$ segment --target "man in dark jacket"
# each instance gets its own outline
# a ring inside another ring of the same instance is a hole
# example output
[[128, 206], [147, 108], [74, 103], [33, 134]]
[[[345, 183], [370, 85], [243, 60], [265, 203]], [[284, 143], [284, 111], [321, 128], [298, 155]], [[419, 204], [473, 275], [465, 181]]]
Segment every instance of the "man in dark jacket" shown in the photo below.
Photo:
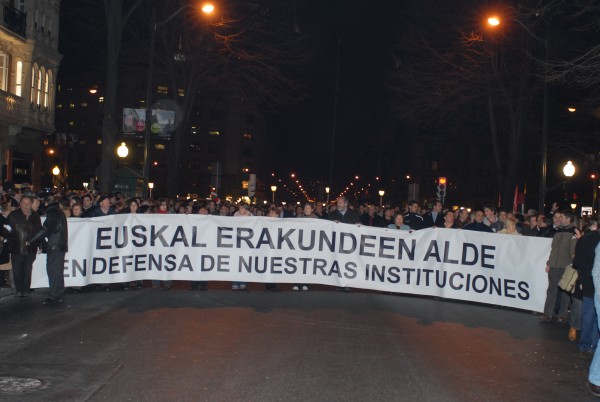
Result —
[[356, 211], [348, 207], [348, 199], [344, 196], [340, 196], [337, 201], [337, 209], [330, 214], [329, 217], [330, 220], [335, 221], [342, 223], [355, 224], [359, 222], [359, 217]]
[[50, 290], [48, 298], [42, 302], [46, 305], [63, 302], [62, 295], [64, 292], [64, 262], [65, 254], [68, 250], [68, 230], [66, 216], [62, 211], [58, 202], [54, 202], [47, 207], [46, 214], [46, 219], [41, 230], [28, 240], [28, 243], [35, 244], [41, 240], [46, 243], [47, 261], [46, 266]]
[[[575, 256], [573, 260], [573, 266], [578, 270], [578, 282], [573, 297], [571, 311], [571, 315], [575, 316], [577, 312], [577, 307], [581, 300], [582, 305], [580, 330], [581, 334], [578, 346], [581, 352], [593, 354], [600, 338], [594, 301], [595, 290], [592, 278], [592, 270], [596, 253], [596, 248], [600, 241], [600, 233], [598, 230], [598, 221], [595, 219], [590, 219], [586, 233], [578, 240], [575, 249]], [[576, 340], [576, 328], [572, 324], [569, 334], [569, 340]]]
[[9, 214], [8, 219], [11, 232], [8, 243], [13, 269], [14, 283], [16, 291], [15, 297], [28, 297], [31, 292], [31, 278], [32, 266], [37, 254], [37, 247], [28, 243], [27, 240], [40, 230], [42, 226], [40, 216], [31, 209], [32, 199], [28, 196], [22, 195], [20, 202], [20, 208], [13, 211]]
[[474, 214], [474, 221], [468, 224], [463, 227], [464, 230], [469, 230], [473, 231], [493, 233], [493, 230], [483, 222], [484, 220], [484, 214], [483, 210], [477, 209]]

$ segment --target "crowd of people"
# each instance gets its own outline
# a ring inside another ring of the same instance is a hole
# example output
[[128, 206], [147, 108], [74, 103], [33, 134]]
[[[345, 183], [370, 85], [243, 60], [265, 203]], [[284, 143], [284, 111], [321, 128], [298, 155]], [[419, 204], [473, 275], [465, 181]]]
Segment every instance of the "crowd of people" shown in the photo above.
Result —
[[[90, 192], [83, 192], [35, 194], [25, 189], [3, 192], [0, 201], [0, 240], [3, 247], [0, 256], [0, 287], [10, 287], [10, 269], [16, 297], [26, 298], [34, 291], [30, 287], [32, 266], [36, 255], [42, 248], [48, 254], [47, 267], [50, 287], [49, 296], [43, 304], [61, 303], [64, 290], [62, 262], [68, 249], [68, 232], [66, 218], [79, 218], [138, 213], [159, 214], [191, 214], [229, 216], [265, 216], [269, 217], [326, 219], [343, 223], [411, 231], [434, 227], [477, 231], [518, 236], [530, 236], [552, 238], [551, 250], [546, 266], [549, 283], [544, 311], [539, 318], [542, 323], [555, 322], [568, 326], [568, 339], [577, 343], [582, 355], [594, 356], [600, 336], [596, 311], [599, 306], [595, 285], [600, 288], [600, 258], [595, 260], [596, 252], [600, 253], [600, 222], [592, 217], [577, 218], [570, 209], [561, 210], [555, 202], [547, 215], [531, 209], [525, 214], [517, 214], [510, 211], [499, 210], [492, 204], [480, 209], [446, 208], [438, 200], [428, 209], [416, 201], [411, 201], [400, 207], [369, 205], [353, 205], [342, 195], [332, 205], [289, 203], [254, 205], [243, 203], [168, 199], [148, 200], [137, 197], [127, 198], [118, 193], [109, 195]], [[569, 293], [557, 286], [569, 263], [578, 271], [578, 278], [574, 291]], [[594, 395], [600, 396], [600, 355], [592, 360], [588, 385]], [[190, 285], [191, 290], [206, 290], [209, 283], [195, 280]], [[172, 281], [152, 281], [152, 287], [170, 289]], [[232, 282], [232, 290], [244, 290], [248, 285], [244, 282]], [[123, 289], [142, 287], [143, 283], [139, 281], [131, 284], [120, 284]], [[309, 290], [309, 284], [293, 284], [292, 290]], [[277, 284], [266, 283], [265, 291], [277, 291]], [[106, 290], [112, 289], [107, 285], [92, 287]], [[46, 216], [43, 226], [40, 216]]]

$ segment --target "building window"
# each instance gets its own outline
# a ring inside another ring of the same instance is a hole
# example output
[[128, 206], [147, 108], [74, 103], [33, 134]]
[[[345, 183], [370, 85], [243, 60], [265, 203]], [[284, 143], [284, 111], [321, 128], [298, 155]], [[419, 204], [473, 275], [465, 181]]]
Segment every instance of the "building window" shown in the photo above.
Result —
[[8, 63], [9, 57], [7, 54], [0, 52], [0, 89], [4, 91], [7, 91], [8, 87]]
[[88, 103], [87, 102], [83, 102], [81, 105], [82, 108], [84, 108], [88, 106]]
[[15, 85], [15, 93], [18, 97], [22, 96], [22, 92], [23, 70], [23, 62], [19, 59], [16, 64]]
[[45, 76], [44, 89], [44, 107], [47, 108], [49, 107], [49, 72], [46, 72]]
[[32, 67], [31, 74], [31, 84], [30, 101], [33, 105], [35, 103], [36, 85], [36, 72], [37, 66], [35, 63]]
[[159, 143], [155, 144], [155, 149], [158, 150], [164, 150], [166, 149], [165, 144], [162, 144]]
[[43, 68], [38, 69], [37, 78], [37, 84], [36, 88], [37, 92], [36, 103], [38, 106], [41, 105], [42, 99], [42, 94], [43, 72]]
[[22, 12], [26, 12], [26, 0], [18, 0], [18, 3], [17, 8]]
[[242, 136], [243, 138], [243, 139], [247, 140], [251, 140], [252, 138], [252, 133], [248, 132], [244, 132]]
[[168, 94], [168, 87], [166, 86], [159, 86], [161, 85], [157, 86], [157, 93], [160, 94]]
[[74, 107], [75, 109], [75, 104], [74, 103], [70, 103], [69, 106], [69, 107], [73, 109]]

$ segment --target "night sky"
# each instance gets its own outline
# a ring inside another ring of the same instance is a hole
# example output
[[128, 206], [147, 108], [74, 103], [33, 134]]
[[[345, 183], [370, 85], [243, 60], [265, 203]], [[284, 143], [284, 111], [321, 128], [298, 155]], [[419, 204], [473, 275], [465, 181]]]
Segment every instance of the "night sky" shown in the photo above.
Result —
[[329, 178], [333, 125], [338, 39], [340, 43], [338, 108], [334, 158], [334, 177], [347, 176], [362, 174], [360, 162], [376, 133], [388, 117], [386, 94], [384, 88], [384, 76], [388, 52], [387, 48], [399, 2], [367, 2], [354, 0], [324, 2], [312, 1], [311, 21], [316, 29], [314, 41], [317, 55], [312, 72], [308, 99], [270, 118], [270, 131], [275, 142], [277, 151], [273, 165], [274, 169], [284, 174], [294, 170], [304, 178], [325, 179]]

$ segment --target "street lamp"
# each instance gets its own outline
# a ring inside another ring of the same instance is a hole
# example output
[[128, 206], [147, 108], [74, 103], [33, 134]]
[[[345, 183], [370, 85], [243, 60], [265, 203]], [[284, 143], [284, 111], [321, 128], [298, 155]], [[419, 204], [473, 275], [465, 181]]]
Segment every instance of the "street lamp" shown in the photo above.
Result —
[[384, 205], [383, 204], [382, 200], [385, 193], [385, 191], [383, 190], [379, 190], [378, 193], [380, 197], [380, 205]]
[[330, 191], [330, 187], [325, 187], [325, 189], [327, 201], [326, 202], [328, 206], [329, 203]]
[[277, 190], [277, 186], [273, 185], [270, 188], [272, 192], [272, 202], [274, 205], [275, 201], [275, 193]]
[[572, 162], [573, 161], [569, 161], [564, 165], [563, 169], [563, 173], [567, 179], [565, 183], [564, 190], [564, 201], [566, 202], [568, 198], [568, 187], [570, 182], [569, 180], [575, 173], [575, 167]]
[[[538, 210], [543, 211], [545, 206], [545, 197], [548, 190], [546, 185], [547, 177], [548, 149], [548, 112], [549, 98], [547, 81], [545, 75], [543, 78], [543, 107], [542, 111], [541, 144], [541, 164], [539, 198], [539, 206]], [[510, 18], [510, 21], [517, 23], [528, 35], [539, 43], [543, 45], [544, 49], [544, 62], [546, 62], [548, 58], [548, 44], [547, 40], [541, 38], [534, 33], [522, 22], [515, 18]], [[497, 16], [490, 16], [487, 20], [488, 24], [493, 30], [501, 24], [501, 18]]]
[[152, 199], [152, 191], [154, 187], [154, 183], [152, 182], [148, 182], [149, 196], [150, 199]]
[[54, 185], [57, 189], [59, 187], [60, 181], [59, 177], [60, 173], [61, 172], [59, 167], [56, 165], [51, 171], [54, 177]]
[[[146, 97], [145, 119], [144, 142], [144, 159], [142, 175], [150, 190], [149, 183], [150, 157], [149, 153], [150, 149], [151, 127], [151, 110], [152, 96], [154, 60], [155, 44], [155, 37], [157, 29], [166, 24], [186, 8], [197, 8], [199, 4], [188, 4], [181, 7], [167, 18], [158, 24], [155, 18], [154, 9], [152, 9], [152, 20], [154, 23], [151, 30], [150, 41], [150, 47], [148, 65], [147, 90]], [[206, 3], [201, 6], [201, 11], [205, 14], [212, 14], [216, 8], [210, 3]]]
[[128, 152], [129, 152], [128, 148], [125, 143], [126, 142], [122, 142], [120, 146], [117, 149], [117, 154], [120, 158], [124, 158], [128, 156]]
[[572, 162], [573, 161], [568, 161], [563, 168], [563, 172], [565, 176], [569, 178], [573, 176], [575, 172], [575, 167]]

